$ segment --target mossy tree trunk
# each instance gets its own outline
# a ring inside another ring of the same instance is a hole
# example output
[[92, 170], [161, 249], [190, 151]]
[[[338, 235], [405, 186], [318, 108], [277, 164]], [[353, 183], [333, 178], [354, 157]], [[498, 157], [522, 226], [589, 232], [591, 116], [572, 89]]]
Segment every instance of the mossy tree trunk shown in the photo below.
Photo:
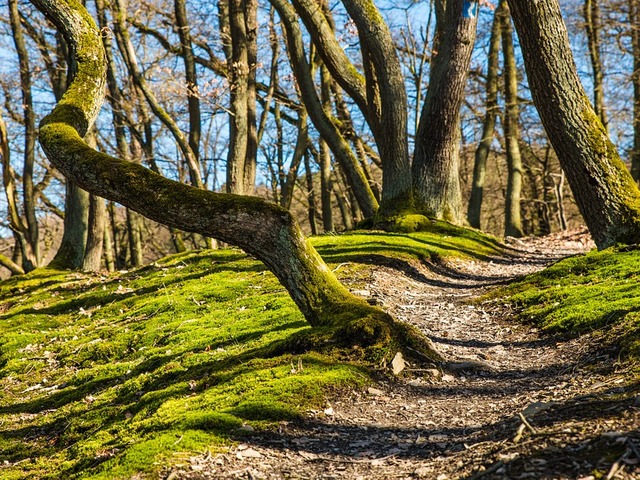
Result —
[[82, 138], [96, 119], [104, 99], [106, 64], [100, 33], [91, 17], [79, 0], [31, 0], [64, 35], [71, 50], [73, 79], [67, 91], [51, 113], [41, 121], [39, 136], [40, 142], [49, 159], [63, 174], [91, 192], [126, 206], [158, 222], [214, 238], [240, 247], [266, 264], [287, 290], [309, 323], [316, 327], [330, 327], [343, 343], [373, 345], [387, 351], [408, 345], [440, 359], [426, 340], [406, 325], [395, 322], [389, 315], [350, 293], [336, 278], [315, 250], [306, 240], [291, 214], [281, 207], [258, 198], [210, 192], [167, 179], [138, 164], [106, 155], [89, 147]]
[[460, 136], [459, 122], [460, 112], [476, 31], [478, 3], [461, 0], [447, 0], [443, 18], [439, 13], [438, 23], [439, 39], [435, 47], [437, 53], [432, 60], [429, 87], [422, 111], [416, 139], [416, 148], [412, 167], [414, 197], [418, 211], [428, 216], [448, 220], [458, 224], [461, 220], [462, 209], [458, 173], [458, 159]]
[[590, 103], [578, 77], [570, 46], [567, 32], [557, 0], [508, 0], [520, 42], [533, 98], [543, 124], [571, 187], [577, 204], [598, 248], [604, 248], [619, 243], [631, 244], [640, 242], [640, 191], [620, 158], [605, 129]]
[[482, 136], [475, 153], [472, 187], [467, 212], [467, 219], [470, 225], [475, 228], [481, 228], [481, 217], [487, 160], [493, 143], [498, 109], [498, 87], [499, 55], [501, 35], [501, 29], [500, 14], [504, 0], [502, 0], [494, 15], [489, 43], [489, 48], [487, 60], [487, 70], [485, 88], [486, 93], [485, 104], [485, 115], [483, 123]]
[[390, 30], [372, 0], [344, 0], [343, 4], [357, 27], [360, 41], [363, 63], [364, 76], [362, 76], [348, 58], [335, 36], [335, 28], [327, 1], [318, 2], [314, 0], [293, 0], [293, 5], [303, 21], [319, 53], [334, 79], [354, 101], [366, 120], [374, 136], [384, 171], [380, 210], [379, 215], [384, 218], [411, 207], [411, 176], [407, 137], [407, 100], [401, 66]]

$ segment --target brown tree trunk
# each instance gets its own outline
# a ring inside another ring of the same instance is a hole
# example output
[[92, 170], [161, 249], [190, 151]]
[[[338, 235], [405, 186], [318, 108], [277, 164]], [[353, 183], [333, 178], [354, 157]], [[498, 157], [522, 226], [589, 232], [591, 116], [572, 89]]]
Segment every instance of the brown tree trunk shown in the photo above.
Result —
[[23, 252], [24, 270], [30, 270], [40, 265], [39, 229], [36, 214], [36, 201], [34, 187], [35, 146], [37, 137], [35, 112], [33, 105], [31, 72], [28, 52], [21, 26], [17, 0], [9, 0], [10, 21], [15, 48], [18, 55], [20, 75], [20, 80], [25, 131], [24, 136], [24, 163], [22, 172], [23, 206], [25, 221], [25, 228], [21, 233], [28, 243], [28, 250]]
[[200, 111], [200, 103], [197, 79], [196, 65], [193, 53], [190, 26], [187, 16], [185, 0], [174, 0], [174, 9], [177, 27], [181, 45], [181, 54], [185, 68], [185, 76], [187, 91], [189, 118], [189, 131], [188, 142], [191, 149], [196, 158], [200, 161], [201, 116]]
[[65, 36], [71, 51], [71, 60], [75, 76], [64, 96], [51, 113], [41, 121], [39, 134], [40, 142], [49, 159], [69, 178], [96, 194], [122, 204], [156, 221], [215, 238], [238, 246], [265, 263], [287, 290], [309, 323], [316, 327], [331, 327], [330, 333], [343, 344], [372, 346], [387, 356], [399, 348], [409, 355], [416, 348], [435, 359], [442, 360], [425, 339], [407, 325], [396, 322], [387, 314], [350, 293], [336, 278], [315, 250], [306, 240], [291, 214], [283, 208], [257, 198], [204, 191], [160, 176], [136, 163], [126, 161], [95, 151], [81, 139], [96, 119], [104, 98], [106, 64], [99, 33], [89, 14], [77, 0], [32, 0], [33, 4], [47, 16]]
[[633, 60], [633, 74], [632, 76], [634, 105], [633, 110], [633, 149], [631, 153], [631, 174], [636, 183], [640, 182], [640, 0], [629, 0], [629, 20], [631, 32], [631, 37]]
[[504, 10], [499, 6], [504, 4], [504, 0], [502, 0], [495, 13], [492, 25], [487, 62], [487, 71], [485, 89], [486, 93], [485, 106], [485, 115], [483, 123], [482, 136], [475, 153], [474, 167], [471, 193], [467, 213], [467, 219], [470, 225], [475, 228], [481, 228], [481, 216], [487, 161], [493, 143], [498, 107], [498, 77], [500, 41], [501, 37], [500, 28], [500, 12]]
[[60, 246], [53, 259], [49, 265], [54, 268], [75, 270], [82, 268], [84, 259], [87, 238], [89, 203], [89, 193], [80, 187], [72, 180], [67, 176], [65, 204], [64, 231]]
[[604, 93], [604, 74], [600, 51], [600, 15], [599, 2], [602, 0], [584, 0], [583, 8], [583, 12], [591, 65], [593, 74], [593, 104], [596, 115], [599, 117], [606, 130], [608, 122], [605, 108]]
[[296, 13], [289, 3], [284, 0], [270, 0], [278, 12], [285, 27], [287, 35], [288, 51], [292, 67], [307, 111], [314, 125], [320, 134], [327, 143], [337, 161], [341, 165], [356, 196], [359, 205], [366, 217], [373, 218], [377, 211], [378, 204], [362, 169], [356, 157], [337, 127], [327, 115], [317, 94], [304, 49], [304, 40], [301, 32]]
[[508, 172], [505, 206], [505, 236], [519, 238], [523, 236], [520, 201], [522, 185], [522, 160], [519, 145], [519, 131], [518, 124], [519, 120], [517, 68], [513, 40], [513, 34], [508, 6], [504, 3], [505, 7], [500, 18], [502, 34], [503, 58], [503, 70], [505, 93], [505, 107], [503, 125]]
[[316, 219], [316, 204], [314, 188], [313, 176], [310, 165], [309, 154], [305, 151], [304, 157], [306, 186], [307, 188], [308, 214], [308, 218], [312, 235], [318, 235], [318, 231]]
[[103, 199], [94, 195], [90, 195], [89, 200], [88, 227], [87, 238], [82, 267], [83, 271], [95, 272], [101, 270], [105, 233], [105, 223], [107, 219], [107, 213], [105, 204]]
[[230, 56], [226, 59], [229, 66], [229, 81], [231, 94], [229, 132], [229, 148], [227, 162], [227, 193], [252, 194], [254, 189], [257, 148], [255, 72], [257, 44], [257, 0], [229, 0], [226, 1], [230, 39]]
[[579, 80], [570, 47], [566, 29], [557, 0], [508, 0], [522, 49], [532, 95], [546, 131], [564, 170], [578, 206], [598, 248], [603, 248], [620, 243], [631, 244], [640, 242], [640, 192], [610, 140], [604, 127], [593, 109]]
[[436, 54], [432, 61], [429, 86], [422, 112], [416, 139], [416, 149], [412, 168], [413, 174], [414, 195], [418, 211], [430, 217], [445, 219], [458, 224], [461, 220], [461, 207], [460, 186], [458, 176], [458, 158], [460, 135], [459, 118], [475, 35], [477, 20], [477, 2], [466, 2], [462, 0], [447, 0], [444, 16], [437, 19], [441, 35], [436, 46]]

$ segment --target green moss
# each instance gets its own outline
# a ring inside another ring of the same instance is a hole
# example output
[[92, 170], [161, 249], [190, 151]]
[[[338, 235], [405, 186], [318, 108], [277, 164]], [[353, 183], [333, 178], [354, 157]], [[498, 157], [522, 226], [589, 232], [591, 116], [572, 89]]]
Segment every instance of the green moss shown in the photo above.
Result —
[[522, 317], [539, 325], [547, 331], [566, 332], [575, 335], [600, 329], [614, 342], [622, 347], [628, 358], [640, 359], [640, 251], [636, 248], [611, 248], [600, 252], [595, 251], [563, 260], [540, 272], [529, 276], [523, 280], [492, 294], [505, 297], [520, 310]]
[[[277, 280], [259, 263], [235, 248], [210, 252], [192, 252], [170, 256], [138, 270], [106, 276], [42, 269], [0, 283], [0, 436], [0, 477], [5, 478], [129, 478], [137, 472], [153, 475], [161, 465], [169, 465], [207, 449], [217, 451], [241, 434], [237, 428], [247, 423], [258, 429], [298, 416], [323, 404], [326, 391], [368, 381], [368, 367], [390, 360], [396, 352], [408, 346], [425, 352], [417, 333], [360, 300], [333, 314], [334, 325], [311, 329]], [[367, 280], [371, 260], [408, 261], [459, 256], [483, 257], [501, 252], [496, 240], [472, 231], [437, 222], [429, 231], [409, 234], [361, 232], [310, 239], [338, 273], [356, 285]], [[344, 316], [356, 307], [361, 317], [348, 322]]]

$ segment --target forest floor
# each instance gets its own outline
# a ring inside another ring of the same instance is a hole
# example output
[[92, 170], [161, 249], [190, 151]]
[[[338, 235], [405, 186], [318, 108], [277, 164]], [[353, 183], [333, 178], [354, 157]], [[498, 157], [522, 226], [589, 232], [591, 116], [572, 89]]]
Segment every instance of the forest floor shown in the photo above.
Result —
[[618, 360], [616, 350], [606, 348], [599, 332], [575, 338], [553, 336], [515, 320], [508, 307], [499, 301], [482, 299], [487, 292], [559, 259], [591, 248], [583, 233], [516, 242], [510, 255], [489, 261], [453, 260], [442, 266], [397, 261], [373, 268], [366, 286], [355, 291], [421, 329], [452, 363], [449, 372], [408, 365], [398, 378], [380, 377], [377, 384], [364, 389], [341, 389], [328, 396], [324, 410], [309, 411], [303, 419], [279, 424], [277, 428], [261, 431], [248, 430], [226, 453], [191, 457], [189, 464], [164, 472], [166, 480], [211, 478], [382, 479], [400, 478], [457, 479], [552, 479], [640, 478], [640, 385], [627, 366]]

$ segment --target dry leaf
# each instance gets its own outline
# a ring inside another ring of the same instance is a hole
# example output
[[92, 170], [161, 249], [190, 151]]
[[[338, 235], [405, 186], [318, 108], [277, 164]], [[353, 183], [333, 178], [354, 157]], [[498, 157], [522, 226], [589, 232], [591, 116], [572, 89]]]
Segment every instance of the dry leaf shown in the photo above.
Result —
[[406, 365], [403, 357], [401, 353], [402, 352], [397, 352], [395, 356], [392, 361], [392, 365], [393, 375], [397, 375], [403, 371]]

